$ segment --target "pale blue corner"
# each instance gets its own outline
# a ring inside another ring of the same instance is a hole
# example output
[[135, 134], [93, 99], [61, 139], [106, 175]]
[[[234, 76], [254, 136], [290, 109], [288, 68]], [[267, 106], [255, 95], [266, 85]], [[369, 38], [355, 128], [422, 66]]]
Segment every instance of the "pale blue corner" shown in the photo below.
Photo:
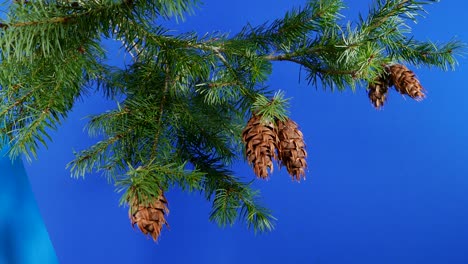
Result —
[[43, 222], [33, 194], [21, 159], [12, 162], [5, 154], [7, 150], [1, 150], [0, 153], [0, 264], [53, 264], [58, 263], [56, 256], [45, 226]]

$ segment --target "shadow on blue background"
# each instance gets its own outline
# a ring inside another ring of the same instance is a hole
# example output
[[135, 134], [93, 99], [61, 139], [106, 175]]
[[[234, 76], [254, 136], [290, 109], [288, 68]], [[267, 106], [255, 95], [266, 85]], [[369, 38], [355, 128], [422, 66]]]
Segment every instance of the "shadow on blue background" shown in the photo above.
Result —
[[0, 151], [0, 264], [24, 264], [47, 263], [58, 263], [53, 248], [42, 220], [38, 209], [25, 172], [22, 161], [19, 159], [12, 163], [9, 158], [5, 156], [6, 150]]

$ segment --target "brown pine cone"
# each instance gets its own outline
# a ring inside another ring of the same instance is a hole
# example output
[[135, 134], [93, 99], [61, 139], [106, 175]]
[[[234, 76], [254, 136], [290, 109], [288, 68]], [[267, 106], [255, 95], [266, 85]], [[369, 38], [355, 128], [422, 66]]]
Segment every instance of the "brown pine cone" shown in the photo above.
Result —
[[384, 104], [386, 101], [388, 92], [389, 84], [388, 77], [386, 80], [385, 76], [383, 77], [378, 77], [373, 83], [369, 83], [368, 86], [368, 96], [371, 102], [376, 109], [380, 109]]
[[307, 157], [307, 153], [305, 149], [306, 146], [304, 141], [302, 132], [299, 130], [298, 126], [295, 122], [290, 119], [285, 120], [287, 121], [277, 121], [278, 129], [278, 134], [279, 142], [278, 147], [279, 159], [282, 164], [286, 167], [288, 172], [291, 176], [293, 180], [300, 181], [301, 178], [305, 178], [305, 170], [307, 166], [306, 157]]
[[273, 164], [272, 160], [276, 158], [276, 154], [275, 151], [278, 138], [275, 132], [274, 126], [271, 122], [266, 124], [262, 123], [261, 116], [253, 115], [248, 122], [242, 133], [242, 137], [246, 147], [245, 152], [248, 161], [253, 167], [254, 172], [257, 177], [264, 179], [268, 179], [268, 171], [273, 172]]
[[391, 75], [391, 81], [395, 87], [396, 90], [402, 94], [405, 94], [416, 100], [422, 100], [425, 96], [424, 92], [423, 94], [424, 89], [417, 78], [414, 72], [410, 70], [405, 66], [400, 64], [397, 64], [389, 66], [390, 77]]
[[145, 235], [150, 235], [155, 242], [160, 235], [163, 225], [169, 226], [164, 216], [169, 213], [168, 204], [166, 198], [162, 192], [157, 198], [155, 197], [152, 202], [148, 205], [144, 205], [140, 204], [136, 200], [130, 205], [129, 216], [131, 221], [132, 227], [136, 224], [140, 231]]

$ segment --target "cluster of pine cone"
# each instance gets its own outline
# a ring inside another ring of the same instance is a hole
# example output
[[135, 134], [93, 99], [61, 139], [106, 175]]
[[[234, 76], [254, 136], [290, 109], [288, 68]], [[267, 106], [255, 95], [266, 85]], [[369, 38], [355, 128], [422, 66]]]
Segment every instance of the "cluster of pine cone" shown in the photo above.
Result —
[[376, 109], [380, 109], [385, 103], [389, 87], [394, 86], [397, 91], [401, 94], [406, 95], [416, 100], [421, 100], [425, 97], [424, 90], [422, 86], [416, 77], [413, 71], [409, 70], [406, 66], [399, 64], [393, 64], [385, 67], [386, 72], [381, 76], [375, 79], [373, 83], [369, 83], [368, 88], [368, 96], [373, 105]]
[[[242, 135], [243, 139], [246, 144], [246, 153], [249, 163], [253, 164], [254, 171], [258, 178], [268, 179], [268, 169], [273, 172], [273, 159], [280, 161], [280, 164], [285, 166], [292, 178], [299, 181], [305, 174], [305, 169], [307, 166], [305, 145], [302, 132], [298, 129], [298, 125], [293, 120], [279, 121], [266, 124], [262, 123], [261, 116], [255, 115], [248, 121]], [[140, 203], [136, 198], [132, 201], [128, 201], [130, 205], [129, 216], [132, 226], [136, 225], [141, 232], [152, 237], [156, 241], [160, 235], [163, 226], [168, 224], [165, 217], [169, 212], [168, 203], [162, 191], [158, 197], [153, 197], [151, 203], [146, 205]]]
[[[245, 144], [245, 154], [250, 165], [252, 165], [254, 173], [258, 178], [267, 179], [273, 171], [273, 160], [277, 160], [280, 166], [285, 166], [292, 179], [299, 181], [305, 177], [305, 170], [307, 166], [305, 144], [302, 132], [299, 129], [297, 124], [289, 118], [284, 121], [278, 120], [267, 122], [265, 123], [259, 115], [254, 114], [247, 123], [242, 134], [242, 138]], [[377, 78], [373, 82], [368, 84], [368, 95], [374, 107], [378, 109], [382, 107], [385, 103], [389, 87], [394, 86], [397, 91], [401, 94], [406, 95], [416, 100], [420, 100], [425, 97], [423, 88], [413, 72], [403, 65], [399, 64], [385, 66], [385, 73]], [[167, 200], [162, 192], [159, 196], [154, 198], [152, 202], [148, 205], [144, 205], [140, 204], [136, 201], [131, 202], [129, 216], [133, 227], [136, 224], [140, 231], [146, 235], [150, 235], [156, 241], [164, 225], [168, 226], [165, 216], [169, 213]]]
[[263, 123], [261, 117], [254, 114], [248, 122], [242, 133], [242, 137], [246, 147], [246, 156], [249, 164], [253, 166], [254, 173], [258, 178], [267, 179], [269, 171], [273, 173], [273, 159], [278, 160], [280, 166], [285, 166], [292, 179], [298, 181], [305, 176], [305, 169], [307, 166], [306, 160], [307, 154], [302, 132], [298, 129], [298, 125], [289, 118], [284, 121], [276, 120], [275, 122]]

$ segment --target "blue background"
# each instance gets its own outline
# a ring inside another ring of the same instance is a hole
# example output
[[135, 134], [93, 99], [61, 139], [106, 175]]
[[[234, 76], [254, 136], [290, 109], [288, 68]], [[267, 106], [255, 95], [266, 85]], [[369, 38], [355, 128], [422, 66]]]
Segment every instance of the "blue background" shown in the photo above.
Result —
[[[54, 134], [54, 142], [40, 152], [38, 160], [25, 166], [60, 263], [66, 263], [300, 263], [329, 264], [354, 263], [366, 264], [383, 263], [468, 263], [468, 155], [466, 89], [466, 60], [462, 58], [456, 72], [445, 72], [435, 69], [414, 69], [427, 92], [427, 99], [417, 103], [392, 91], [383, 110], [377, 111], [371, 106], [364, 88], [358, 90], [332, 93], [311, 87], [299, 77], [299, 68], [294, 64], [276, 63], [269, 83], [271, 87], [286, 90], [287, 96], [292, 97], [291, 117], [301, 125], [309, 151], [307, 181], [293, 183], [284, 171], [276, 171], [269, 181], [255, 183], [262, 191], [264, 204], [270, 207], [278, 219], [275, 232], [256, 236], [241, 223], [222, 229], [207, 220], [211, 205], [197, 193], [187, 194], [175, 189], [167, 193], [171, 212], [168, 218], [172, 230], [164, 230], [159, 243], [155, 244], [130, 227], [126, 208], [117, 207], [119, 196], [103, 177], [89, 174], [85, 180], [72, 180], [64, 165], [73, 158], [71, 149], [80, 150], [96, 141], [89, 138], [83, 128], [86, 115], [115, 107], [113, 102], [104, 101], [100, 95], [91, 96], [78, 103], [64, 125]], [[280, 17], [293, 6], [302, 5], [305, 1], [278, 1], [256, 0], [220, 1], [206, 0], [203, 6], [183, 24], [172, 25], [181, 32], [195, 30], [202, 34], [218, 30], [234, 34], [248, 22], [255, 25]], [[462, 1], [443, 1], [427, 8], [430, 14], [411, 25], [417, 39], [444, 42], [455, 36], [466, 43], [466, 4]], [[350, 19], [356, 19], [358, 12], [366, 13], [371, 1], [346, 1], [349, 6], [343, 13]], [[243, 162], [234, 166], [239, 175], [252, 180], [253, 172]], [[116, 43], [109, 43], [111, 63], [121, 63], [122, 54], [115, 51]]]

